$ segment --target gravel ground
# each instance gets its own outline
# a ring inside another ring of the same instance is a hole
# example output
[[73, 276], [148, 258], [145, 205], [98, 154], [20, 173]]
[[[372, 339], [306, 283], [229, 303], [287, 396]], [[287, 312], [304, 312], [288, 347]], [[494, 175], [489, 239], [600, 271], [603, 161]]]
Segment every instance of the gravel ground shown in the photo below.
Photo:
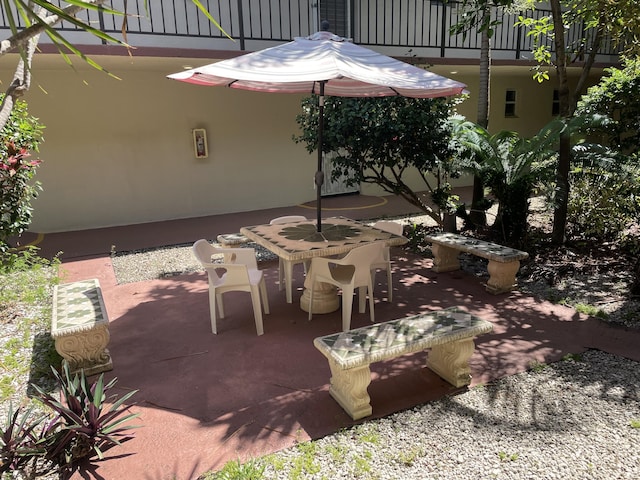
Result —
[[449, 397], [339, 432], [316, 441], [313, 449], [292, 448], [278, 453], [276, 459], [267, 463], [265, 479], [286, 479], [301, 463], [301, 459], [311, 451], [314, 459], [299, 478], [312, 479], [434, 479], [461, 480], [496, 479], [533, 480], [640, 479], [640, 370], [636, 362], [595, 351], [589, 351], [579, 358], [569, 359], [548, 366], [540, 365], [530, 371], [503, 379], [490, 385], [476, 387], [465, 393]]

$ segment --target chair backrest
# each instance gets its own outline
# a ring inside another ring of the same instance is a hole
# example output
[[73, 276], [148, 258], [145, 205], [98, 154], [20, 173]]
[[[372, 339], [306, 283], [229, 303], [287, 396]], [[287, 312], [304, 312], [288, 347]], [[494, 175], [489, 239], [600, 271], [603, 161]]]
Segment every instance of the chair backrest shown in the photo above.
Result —
[[200, 239], [193, 244], [192, 250], [194, 255], [199, 262], [204, 266], [212, 263], [212, 256], [216, 253], [216, 248], [211, 245], [208, 241], [204, 239]]
[[373, 227], [391, 233], [398, 235], [403, 235], [403, 225], [399, 223], [391, 221], [379, 221], [375, 223], [374, 222]]
[[271, 220], [270, 223], [271, 225], [280, 224], [299, 221], [305, 221], [309, 220], [304, 216], [296, 215], [292, 215], [288, 216], [285, 216], [277, 217]]
[[[247, 248], [216, 248], [203, 238], [194, 243], [193, 248], [194, 255], [205, 269], [209, 277], [209, 281], [213, 284], [218, 286], [222, 284], [229, 286], [240, 285], [249, 285], [249, 278], [248, 269], [257, 269], [257, 263], [254, 250]], [[213, 255], [222, 255], [224, 260], [219, 263], [215, 263], [211, 260]]]
[[386, 245], [384, 242], [375, 242], [354, 249], [350, 251], [340, 260], [340, 264], [345, 265], [347, 264], [355, 266], [354, 281], [354, 285], [367, 285], [367, 278], [371, 276], [371, 265], [385, 261], [384, 252]]
[[[250, 269], [258, 269], [255, 250], [251, 248], [225, 248], [215, 247], [203, 238], [194, 243], [192, 250], [195, 257], [205, 267], [213, 263], [218, 264], [222, 263], [231, 264], [241, 264], [245, 265]], [[222, 262], [213, 262], [212, 257], [217, 254], [222, 257]]]
[[247, 266], [242, 264], [226, 264], [214, 264], [210, 267], [207, 267], [206, 270], [209, 276], [209, 281], [217, 287], [223, 286], [228, 287], [249, 287], [251, 283]]

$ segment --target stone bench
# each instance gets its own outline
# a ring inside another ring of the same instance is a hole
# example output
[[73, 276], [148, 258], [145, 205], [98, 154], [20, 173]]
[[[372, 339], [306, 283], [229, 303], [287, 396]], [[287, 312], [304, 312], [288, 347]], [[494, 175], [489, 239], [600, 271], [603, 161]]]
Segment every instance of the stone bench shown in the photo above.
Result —
[[231, 233], [227, 234], [221, 234], [217, 236], [217, 241], [222, 247], [229, 248], [235, 247], [252, 242], [247, 237], [239, 233]]
[[113, 369], [112, 361], [107, 348], [110, 336], [108, 326], [108, 318], [98, 279], [92, 279], [54, 286], [51, 334], [55, 342], [55, 349], [68, 363], [72, 374], [84, 370], [85, 375], [91, 375]]
[[497, 294], [509, 292], [516, 286], [516, 275], [520, 266], [520, 260], [528, 258], [529, 253], [497, 244], [452, 233], [439, 233], [424, 238], [431, 243], [434, 258], [433, 269], [437, 272], [446, 272], [460, 269], [458, 254], [463, 252], [484, 258], [488, 260], [488, 271], [490, 276], [485, 289], [492, 294]]
[[327, 357], [331, 372], [329, 393], [354, 420], [371, 415], [372, 409], [367, 389], [371, 381], [370, 364], [429, 349], [426, 366], [455, 387], [460, 387], [470, 384], [470, 373], [469, 360], [475, 349], [473, 337], [492, 331], [492, 324], [488, 322], [456, 308], [417, 315], [321, 337], [313, 339], [315, 347]]

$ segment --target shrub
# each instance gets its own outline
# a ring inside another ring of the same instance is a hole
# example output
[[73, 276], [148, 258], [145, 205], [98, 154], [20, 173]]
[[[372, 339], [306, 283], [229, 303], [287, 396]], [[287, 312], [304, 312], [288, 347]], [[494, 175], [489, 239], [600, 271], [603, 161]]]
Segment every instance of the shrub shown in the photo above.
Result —
[[30, 159], [29, 151], [38, 152], [38, 146], [43, 139], [42, 132], [43, 126], [39, 124], [38, 119], [28, 114], [26, 103], [18, 100], [15, 105], [8, 122], [0, 132], [0, 263], [4, 263], [4, 257], [9, 249], [8, 241], [10, 237], [23, 233], [31, 222], [32, 214], [31, 200], [36, 197], [41, 188], [40, 184], [32, 180], [41, 161]]
[[82, 461], [97, 457], [103, 460], [105, 451], [132, 438], [129, 430], [137, 427], [124, 424], [139, 415], [128, 412], [124, 404], [137, 391], [131, 391], [119, 399], [107, 398], [107, 391], [116, 384], [116, 378], [105, 384], [103, 374], [92, 384], [82, 372], [70, 375], [68, 364], [63, 362], [62, 372], [53, 371], [60, 388], [60, 400], [36, 385], [32, 385], [37, 392], [37, 399], [52, 410], [52, 415], [34, 415], [30, 409], [23, 414], [18, 410], [10, 411], [4, 428], [0, 428], [0, 473], [10, 472], [28, 478], [48, 472], [58, 472], [61, 478], [69, 478], [74, 470], [78, 468]]
[[629, 226], [637, 224], [640, 213], [640, 167], [630, 164], [623, 164], [617, 168], [581, 167], [574, 169], [571, 175], [572, 183], [568, 206], [568, 219], [571, 235], [602, 240], [614, 240], [619, 238]]

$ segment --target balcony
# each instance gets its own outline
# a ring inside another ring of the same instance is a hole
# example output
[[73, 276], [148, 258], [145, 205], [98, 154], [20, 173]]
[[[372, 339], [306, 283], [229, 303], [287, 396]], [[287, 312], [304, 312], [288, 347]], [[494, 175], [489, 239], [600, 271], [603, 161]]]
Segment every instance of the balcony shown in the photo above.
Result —
[[[111, 0], [105, 4], [116, 10], [123, 11], [127, 3], [126, 31], [128, 43], [138, 48], [151, 47], [178, 50], [192, 50], [237, 52], [252, 51], [292, 40], [295, 36], [306, 36], [317, 31], [321, 19], [329, 19], [334, 33], [351, 38], [356, 43], [368, 46], [383, 53], [401, 58], [442, 59], [478, 59], [480, 47], [480, 34], [475, 30], [464, 35], [450, 35], [450, 28], [459, 21], [461, 13], [458, 3], [424, 0], [201, 0], [203, 4], [231, 37], [232, 41], [221, 32], [188, 0], [128, 0]], [[518, 14], [507, 14], [501, 9], [495, 9], [494, 18], [502, 18], [502, 23], [496, 26], [491, 45], [493, 58], [511, 61], [529, 59], [533, 44], [525, 30], [515, 26]], [[124, 17], [101, 12], [84, 12], [78, 17], [117, 38], [122, 38]], [[99, 39], [83, 32], [67, 21], [57, 26], [69, 41], [77, 45], [100, 45]], [[612, 45], [606, 45], [598, 60], [609, 63], [617, 61], [617, 54]], [[8, 24], [4, 2], [0, 6], [0, 31], [4, 31], [2, 36], [8, 36]], [[584, 36], [582, 28], [574, 28], [567, 33], [567, 45]], [[550, 15], [550, 11], [541, 9], [524, 13], [537, 18]], [[43, 36], [41, 44], [51, 42]], [[66, 4], [59, 0], [53, 3]]]

